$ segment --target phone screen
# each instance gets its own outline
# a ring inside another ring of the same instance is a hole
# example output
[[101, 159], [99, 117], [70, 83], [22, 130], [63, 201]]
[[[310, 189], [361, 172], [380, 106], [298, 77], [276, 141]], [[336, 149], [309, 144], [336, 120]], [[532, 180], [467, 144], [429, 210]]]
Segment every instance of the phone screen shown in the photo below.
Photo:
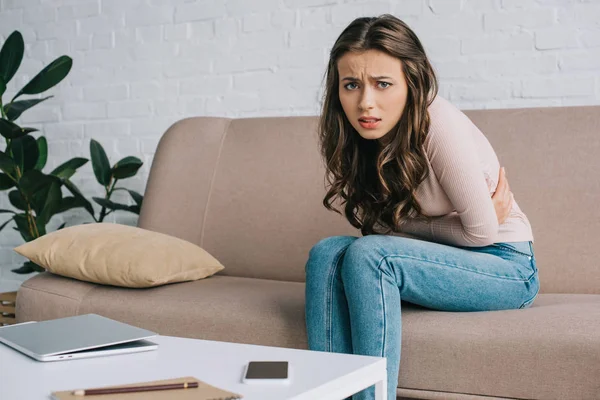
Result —
[[284, 361], [252, 361], [248, 363], [248, 368], [246, 374], [246, 379], [288, 379], [288, 362]]

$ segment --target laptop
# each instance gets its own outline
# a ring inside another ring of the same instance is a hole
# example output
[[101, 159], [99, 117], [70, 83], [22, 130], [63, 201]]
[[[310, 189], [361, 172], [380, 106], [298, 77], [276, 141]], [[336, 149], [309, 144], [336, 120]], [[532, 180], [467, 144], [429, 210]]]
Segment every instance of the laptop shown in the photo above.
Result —
[[120, 322], [95, 314], [81, 315], [45, 321], [24, 323], [0, 327], [0, 342], [17, 350], [39, 361], [55, 361], [95, 357], [140, 352], [158, 349], [158, 344], [145, 340], [158, 335], [157, 333]]

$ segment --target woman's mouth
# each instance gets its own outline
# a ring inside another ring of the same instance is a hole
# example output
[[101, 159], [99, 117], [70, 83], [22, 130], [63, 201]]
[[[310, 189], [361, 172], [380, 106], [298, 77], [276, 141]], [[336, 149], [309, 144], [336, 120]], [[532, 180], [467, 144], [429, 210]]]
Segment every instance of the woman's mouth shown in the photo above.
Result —
[[381, 120], [376, 118], [362, 118], [360, 119], [359, 120], [359, 124], [364, 128], [368, 129], [372, 129], [376, 128]]

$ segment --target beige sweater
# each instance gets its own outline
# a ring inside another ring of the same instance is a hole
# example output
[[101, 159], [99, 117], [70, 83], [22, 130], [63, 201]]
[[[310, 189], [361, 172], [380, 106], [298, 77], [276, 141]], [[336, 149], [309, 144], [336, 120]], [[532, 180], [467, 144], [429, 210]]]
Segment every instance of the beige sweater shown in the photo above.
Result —
[[[479, 247], [501, 242], [533, 241], [532, 229], [528, 219], [518, 206], [516, 199], [518, 195], [513, 192], [515, 198], [511, 212], [503, 224], [499, 225], [491, 196], [494, 192], [498, 183], [500, 166], [497, 156], [488, 140], [467, 116], [449, 102], [438, 95], [429, 108], [431, 124], [425, 146], [430, 175], [417, 189], [416, 198], [424, 214], [435, 218], [430, 224], [421, 218], [414, 218], [400, 228], [401, 232], [421, 239], [445, 244], [472, 247]], [[507, 178], [510, 184], [510, 171], [506, 170]]]

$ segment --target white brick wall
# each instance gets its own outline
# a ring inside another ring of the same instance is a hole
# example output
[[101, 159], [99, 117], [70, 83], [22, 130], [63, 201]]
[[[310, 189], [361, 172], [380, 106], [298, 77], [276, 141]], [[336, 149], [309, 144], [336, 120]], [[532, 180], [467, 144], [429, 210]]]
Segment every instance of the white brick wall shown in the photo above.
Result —
[[[184, 117], [204, 115], [235, 117], [288, 115], [316, 115], [319, 111], [320, 85], [330, 47], [343, 28], [355, 17], [389, 12], [405, 20], [421, 38], [438, 73], [442, 94], [462, 108], [493, 108], [600, 104], [600, 0], [413, 0], [391, 1], [315, 0], [0, 0], [0, 39], [2, 43], [15, 28], [23, 33], [27, 50], [21, 67], [7, 91], [7, 99], [53, 59], [65, 53], [74, 59], [73, 69], [67, 79], [47, 93], [56, 96], [24, 114], [19, 122], [41, 129], [50, 141], [49, 169], [74, 156], [89, 157], [89, 142], [92, 137], [104, 145], [112, 163], [127, 155], [139, 156], [146, 164], [136, 178], [121, 182], [124, 186], [143, 192], [150, 165], [159, 137], [170, 124]], [[8, 273], [8, 269], [23, 261], [11, 249], [22, 242], [18, 234], [7, 228], [0, 233], [0, 282], [26, 278]], [[79, 171], [74, 180], [88, 197], [102, 195], [89, 163]], [[78, 210], [51, 220], [51, 228], [65, 221], [70, 225], [88, 220], [84, 212]], [[120, 212], [111, 221], [135, 225], [138, 217]], [[10, 207], [4, 192], [0, 197], [0, 208]]]

